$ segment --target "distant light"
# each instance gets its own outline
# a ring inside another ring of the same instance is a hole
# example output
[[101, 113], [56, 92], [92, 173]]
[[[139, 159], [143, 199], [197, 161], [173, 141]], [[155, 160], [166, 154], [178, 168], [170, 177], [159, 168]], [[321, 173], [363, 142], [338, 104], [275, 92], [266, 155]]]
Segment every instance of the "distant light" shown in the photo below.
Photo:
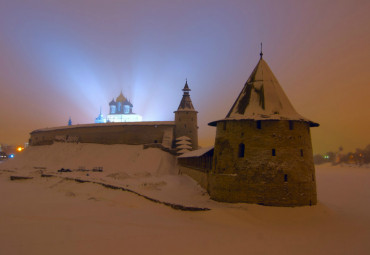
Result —
[[14, 154], [11, 154], [10, 153], [9, 158], [14, 158]]
[[25, 149], [23, 147], [19, 146], [19, 148], [18, 146], [16, 150], [19, 152], [23, 151]]

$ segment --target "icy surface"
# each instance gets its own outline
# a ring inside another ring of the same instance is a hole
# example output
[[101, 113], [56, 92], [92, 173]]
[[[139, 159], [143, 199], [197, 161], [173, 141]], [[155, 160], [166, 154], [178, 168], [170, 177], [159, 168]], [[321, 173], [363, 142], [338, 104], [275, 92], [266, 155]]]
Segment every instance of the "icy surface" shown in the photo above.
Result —
[[[25, 150], [23, 156], [0, 164], [0, 254], [54, 254], [90, 254], [265, 254], [368, 254], [370, 249], [370, 202], [370, 173], [368, 168], [323, 165], [316, 167], [319, 205], [310, 207], [282, 208], [245, 204], [228, 204], [211, 201], [205, 192], [196, 183], [186, 176], [178, 176], [176, 166], [173, 157], [157, 149], [143, 150], [141, 146], [107, 145], [87, 145], [57, 144], [52, 146], [40, 146]], [[131, 193], [109, 189], [90, 183], [77, 183], [64, 177], [76, 177], [102, 181], [131, 188], [155, 198], [184, 204], [208, 207], [211, 211], [201, 212], [190, 212], [176, 211], [161, 204], [151, 202]], [[61, 166], [73, 168], [83, 164], [88, 169], [97, 166], [103, 166], [103, 172], [83, 172], [57, 173], [56, 170]], [[35, 177], [30, 180], [9, 181], [11, 175]], [[47, 178], [40, 178], [40, 171], [58, 176]]]

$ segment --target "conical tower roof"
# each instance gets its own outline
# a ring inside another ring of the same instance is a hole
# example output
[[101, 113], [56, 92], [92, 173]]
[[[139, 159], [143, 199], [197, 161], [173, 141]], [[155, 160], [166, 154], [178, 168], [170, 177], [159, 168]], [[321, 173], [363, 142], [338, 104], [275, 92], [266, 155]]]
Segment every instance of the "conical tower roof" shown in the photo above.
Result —
[[[305, 118], [296, 112], [272, 71], [262, 57], [262, 52], [261, 57], [257, 65], [254, 69], [241, 92], [224, 120], [239, 120], [243, 119], [252, 120], [296, 120], [309, 122], [311, 127], [320, 125]], [[214, 127], [218, 121], [215, 121], [208, 124]]]
[[191, 91], [188, 85], [187, 80], [186, 81], [185, 85], [183, 89], [184, 93], [182, 99], [178, 108], [178, 111], [195, 111], [194, 107], [193, 107], [189, 92], [190, 91]]

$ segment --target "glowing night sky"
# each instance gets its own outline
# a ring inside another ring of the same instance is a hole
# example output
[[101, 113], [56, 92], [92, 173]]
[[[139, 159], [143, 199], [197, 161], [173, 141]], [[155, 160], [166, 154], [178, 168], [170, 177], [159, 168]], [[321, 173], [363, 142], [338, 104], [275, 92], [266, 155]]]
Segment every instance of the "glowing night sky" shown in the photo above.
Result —
[[134, 112], [142, 115], [145, 120], [172, 120], [182, 96], [182, 89], [187, 77], [193, 103], [198, 112], [200, 145], [206, 146], [214, 143], [215, 128], [207, 126], [208, 122], [225, 117], [259, 59], [260, 42], [263, 42], [264, 58], [276, 76], [298, 113], [322, 125], [312, 130], [314, 153], [322, 153], [343, 146], [345, 151], [352, 151], [358, 147], [364, 148], [370, 141], [370, 1], [350, 0], [273, 1], [221, 0], [204, 1], [198, 0], [132, 0], [64, 0], [60, 1], [40, 0], [0, 0], [0, 143], [11, 144], [22, 144], [28, 140], [30, 131], [40, 128], [66, 125], [70, 116], [73, 124], [92, 123], [98, 115], [100, 106], [104, 115], [108, 113], [108, 102], [122, 91], [134, 104]]

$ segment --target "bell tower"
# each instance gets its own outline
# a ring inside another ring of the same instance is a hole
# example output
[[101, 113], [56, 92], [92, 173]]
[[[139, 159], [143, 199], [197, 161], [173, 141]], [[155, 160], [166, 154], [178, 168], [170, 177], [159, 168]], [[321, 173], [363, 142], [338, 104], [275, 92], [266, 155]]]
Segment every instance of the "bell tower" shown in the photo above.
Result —
[[189, 91], [191, 91], [186, 80], [185, 86], [182, 90], [183, 92], [183, 96], [177, 111], [175, 111], [175, 139], [184, 136], [189, 137], [191, 140], [192, 146], [191, 144], [193, 150], [198, 149], [198, 137], [197, 114], [198, 113], [194, 108], [190, 96]]

